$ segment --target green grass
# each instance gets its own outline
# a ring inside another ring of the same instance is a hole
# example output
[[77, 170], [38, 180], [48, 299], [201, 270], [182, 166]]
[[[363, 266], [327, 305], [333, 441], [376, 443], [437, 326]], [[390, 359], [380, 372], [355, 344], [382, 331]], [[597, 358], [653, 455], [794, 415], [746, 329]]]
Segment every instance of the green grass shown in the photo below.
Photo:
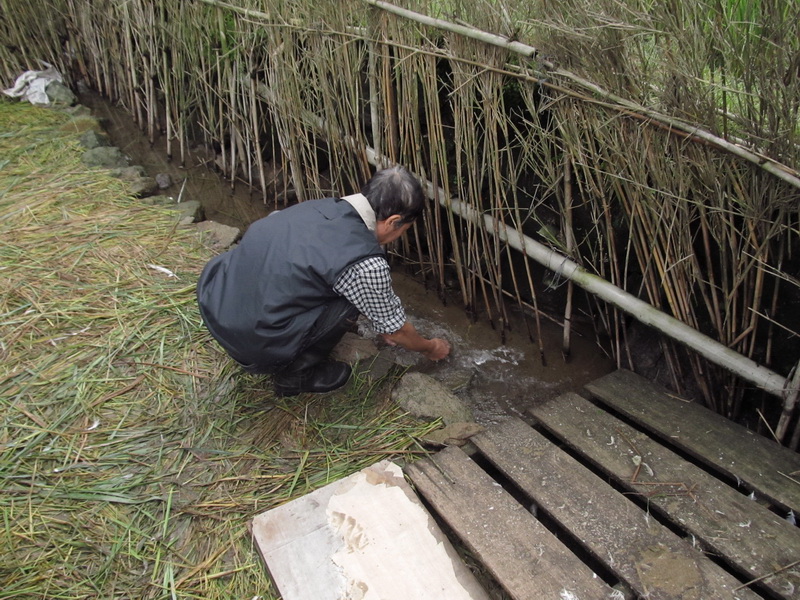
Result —
[[[245, 375], [231, 364], [202, 327], [195, 303], [194, 282], [210, 254], [192, 228], [178, 228], [170, 210], [143, 204], [128, 195], [124, 182], [82, 165], [77, 129], [67, 114], [2, 100], [0, 110], [0, 302], [0, 598], [76, 599], [81, 598], [278, 598], [250, 539], [247, 525], [253, 516], [387, 457], [401, 460], [419, 451], [415, 439], [431, 429], [392, 407], [385, 395], [386, 387], [356, 380], [341, 393], [276, 400], [267, 379]], [[169, 268], [174, 278], [152, 266]]]

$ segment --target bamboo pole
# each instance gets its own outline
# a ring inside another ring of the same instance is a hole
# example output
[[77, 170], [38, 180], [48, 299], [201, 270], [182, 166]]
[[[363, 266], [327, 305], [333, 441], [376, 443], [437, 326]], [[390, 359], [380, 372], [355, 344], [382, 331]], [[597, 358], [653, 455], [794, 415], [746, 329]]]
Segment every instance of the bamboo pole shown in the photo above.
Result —
[[[567, 155], [564, 160], [564, 205], [565, 213], [564, 217], [565, 221], [564, 225], [565, 229], [564, 234], [566, 247], [566, 251], [571, 254], [575, 251], [576, 247], [573, 228], [572, 199], [572, 177], [571, 158]], [[564, 315], [564, 322], [562, 342], [562, 352], [566, 360], [570, 354], [570, 342], [573, 288], [573, 283], [570, 279], [568, 282], [566, 303]]]

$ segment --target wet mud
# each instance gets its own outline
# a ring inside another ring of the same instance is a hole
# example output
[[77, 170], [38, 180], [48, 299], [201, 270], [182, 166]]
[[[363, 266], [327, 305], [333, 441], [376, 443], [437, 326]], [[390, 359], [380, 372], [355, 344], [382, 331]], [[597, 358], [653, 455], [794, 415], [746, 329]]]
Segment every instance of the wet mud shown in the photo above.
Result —
[[[510, 311], [510, 327], [503, 336], [485, 319], [472, 320], [456, 298], [444, 303], [436, 293], [398, 266], [393, 275], [397, 292], [403, 301], [409, 318], [425, 336], [446, 338], [454, 347], [451, 355], [440, 363], [417, 366], [442, 381], [454, 381], [454, 392], [471, 407], [477, 422], [489, 426], [509, 414], [523, 417], [529, 407], [568, 391], [580, 392], [584, 384], [613, 370], [615, 363], [599, 348], [592, 330], [573, 326], [570, 357], [566, 358], [561, 353], [562, 329], [550, 320], [541, 319], [542, 353], [538, 340], [531, 340], [529, 329], [535, 337], [536, 329], [532, 317]], [[162, 193], [176, 200], [197, 200], [203, 205], [206, 219], [245, 229], [249, 223], [268, 214], [273, 207], [264, 203], [260, 195], [249, 190], [246, 184], [239, 182], [234, 186], [214, 169], [213, 158], [201, 152], [190, 153], [185, 166], [168, 158], [164, 139], [157, 139], [152, 146], [146, 135], [139, 130], [128, 113], [96, 96], [82, 96], [81, 101], [101, 120], [112, 142], [136, 164], [141, 165], [150, 177], [163, 172], [169, 175], [174, 183]]]

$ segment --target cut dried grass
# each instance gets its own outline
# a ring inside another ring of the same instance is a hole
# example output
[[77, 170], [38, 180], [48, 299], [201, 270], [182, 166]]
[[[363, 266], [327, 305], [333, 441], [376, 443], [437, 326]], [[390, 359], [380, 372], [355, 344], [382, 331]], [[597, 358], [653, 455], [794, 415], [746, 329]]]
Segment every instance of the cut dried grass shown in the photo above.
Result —
[[0, 333], [2, 361], [0, 368], [0, 598], [277, 598], [248, 535], [248, 523], [252, 516], [386, 457], [401, 459], [417, 450], [415, 439], [434, 425], [417, 423], [387, 405], [380, 395], [356, 382], [340, 394], [275, 401], [264, 378], [245, 376], [219, 351], [202, 326], [195, 304], [194, 282], [210, 253], [192, 230], [178, 227], [169, 209], [143, 205], [127, 195], [124, 182], [82, 165], [77, 137], [61, 126], [70, 118], [59, 112], [0, 101], [0, 156], [7, 157], [0, 170]]

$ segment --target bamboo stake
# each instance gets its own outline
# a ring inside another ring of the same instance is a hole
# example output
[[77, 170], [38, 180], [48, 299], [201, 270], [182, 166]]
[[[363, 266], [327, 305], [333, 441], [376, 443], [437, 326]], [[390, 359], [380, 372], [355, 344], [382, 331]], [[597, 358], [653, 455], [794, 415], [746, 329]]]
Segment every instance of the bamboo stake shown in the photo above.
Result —
[[[259, 134], [258, 127], [259, 120], [257, 113], [257, 98], [255, 80], [251, 76], [249, 89], [250, 113], [250, 125], [254, 128], [252, 133], [255, 145], [256, 158], [261, 190], [262, 202], [266, 205], [266, 193], [267, 187], [265, 166], [263, 156], [263, 150]], [[251, 64], [251, 70], [253, 69]]]
[[[575, 242], [573, 229], [572, 210], [572, 175], [571, 158], [567, 154], [564, 159], [564, 202], [565, 212], [564, 217], [565, 221], [564, 231], [565, 237], [566, 251], [568, 255], [572, 255], [575, 250]], [[570, 355], [570, 336], [572, 307], [573, 285], [573, 281], [569, 279], [567, 287], [567, 295], [564, 316], [564, 322], [562, 342], [562, 353], [566, 361]]]
[[370, 118], [372, 139], [372, 147], [380, 154], [385, 154], [382, 135], [383, 124], [380, 118], [379, 109], [380, 108], [379, 83], [377, 61], [377, 52], [373, 46], [368, 53], [368, 73], [369, 95]]
[[230, 148], [229, 154], [230, 158], [229, 173], [231, 191], [235, 190], [236, 176], [238, 166], [237, 162], [238, 156], [237, 152], [238, 146], [239, 134], [236, 125], [236, 95], [237, 86], [236, 70], [237, 65], [230, 66], [230, 63], [226, 62], [229, 71], [227, 85], [229, 94], [228, 97], [228, 104], [229, 115], [228, 120]]
[[[783, 440], [796, 407], [800, 393], [800, 363], [798, 363], [792, 371], [786, 381], [782, 390], [783, 404], [783, 410], [777, 426], [775, 430], [775, 435], [779, 440]], [[792, 442], [796, 448], [797, 441], [793, 438]]]

